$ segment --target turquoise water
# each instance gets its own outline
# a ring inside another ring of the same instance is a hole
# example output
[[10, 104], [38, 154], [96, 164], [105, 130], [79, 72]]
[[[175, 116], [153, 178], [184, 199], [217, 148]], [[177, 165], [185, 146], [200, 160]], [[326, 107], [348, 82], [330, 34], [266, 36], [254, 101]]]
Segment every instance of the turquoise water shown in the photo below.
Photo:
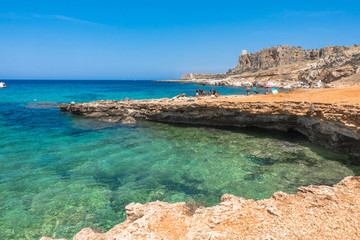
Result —
[[[201, 87], [190, 84], [162, 83], [145, 81], [6, 81], [8, 88], [0, 90], [0, 227], [1, 239], [37, 239], [43, 236], [70, 238], [83, 227], [100, 227], [105, 231], [125, 219], [124, 206], [132, 202], [145, 202], [159, 200], [170, 202], [197, 200], [206, 201], [208, 206], [218, 204], [222, 194], [228, 193], [247, 198], [260, 199], [270, 197], [275, 191], [296, 192], [297, 187], [312, 184], [335, 184], [344, 177], [360, 173], [359, 159], [331, 152], [311, 143], [301, 136], [293, 133], [281, 133], [256, 129], [217, 128], [144, 122], [132, 127], [111, 123], [106, 123], [62, 113], [54, 106], [61, 102], [132, 98], [136, 99], [170, 97], [183, 93], [195, 96], [195, 89]], [[220, 94], [246, 94], [244, 89], [218, 87]]]

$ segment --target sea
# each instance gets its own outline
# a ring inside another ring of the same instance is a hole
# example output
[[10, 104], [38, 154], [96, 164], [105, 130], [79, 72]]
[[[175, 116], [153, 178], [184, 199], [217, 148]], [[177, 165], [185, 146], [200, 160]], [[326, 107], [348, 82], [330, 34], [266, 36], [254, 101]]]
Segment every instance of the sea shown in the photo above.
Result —
[[[94, 101], [106, 99], [110, 100], [159, 98], [172, 97], [184, 93], [188, 96], [195, 96], [195, 89], [208, 90], [213, 87], [167, 82], [145, 81], [84, 81], [6, 80], [7, 88], [0, 89], [0, 239], [38, 239], [43, 236], [71, 239], [77, 232], [86, 227], [107, 230], [126, 219], [125, 206], [131, 202], [144, 203], [158, 200], [172, 203], [182, 201], [206, 202], [206, 207], [219, 204], [221, 196], [226, 193], [254, 200], [268, 198], [276, 191], [295, 193], [298, 187], [313, 184], [334, 185], [347, 176], [360, 174], [359, 158], [334, 153], [310, 142], [304, 137], [294, 132], [286, 133], [255, 128], [211, 127], [141, 121], [135, 126], [104, 122], [60, 112], [56, 105], [61, 103]], [[246, 94], [246, 90], [242, 88], [214, 87], [221, 95]]]

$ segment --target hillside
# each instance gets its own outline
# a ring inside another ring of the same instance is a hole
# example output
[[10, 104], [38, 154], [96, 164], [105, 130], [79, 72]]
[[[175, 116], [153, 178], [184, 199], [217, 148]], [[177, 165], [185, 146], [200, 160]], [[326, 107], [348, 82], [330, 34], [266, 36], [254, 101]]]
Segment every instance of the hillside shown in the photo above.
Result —
[[263, 49], [257, 52], [241, 55], [235, 68], [231, 69], [226, 73], [213, 74], [203, 73], [191, 73], [182, 75], [183, 82], [192, 82], [207, 85], [216, 85], [242, 87], [247, 86], [263, 86], [270, 82], [277, 87], [292, 88], [301, 87], [300, 82], [304, 82], [309, 87], [342, 87], [356, 85], [360, 83], [360, 45], [355, 45], [350, 47], [338, 46], [331, 46], [320, 49], [306, 50], [300, 47], [279, 46]]

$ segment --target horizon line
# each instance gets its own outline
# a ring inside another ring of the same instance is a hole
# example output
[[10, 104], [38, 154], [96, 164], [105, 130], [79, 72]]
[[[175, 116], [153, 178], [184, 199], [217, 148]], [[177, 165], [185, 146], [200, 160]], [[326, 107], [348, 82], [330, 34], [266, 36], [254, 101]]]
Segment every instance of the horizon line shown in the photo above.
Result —
[[166, 80], [180, 80], [178, 79], [140, 79], [38, 79], [34, 78], [22, 79], [4, 79], [0, 78], [0, 81], [23, 81], [21, 80], [28, 81], [34, 80], [43, 81], [149, 81]]

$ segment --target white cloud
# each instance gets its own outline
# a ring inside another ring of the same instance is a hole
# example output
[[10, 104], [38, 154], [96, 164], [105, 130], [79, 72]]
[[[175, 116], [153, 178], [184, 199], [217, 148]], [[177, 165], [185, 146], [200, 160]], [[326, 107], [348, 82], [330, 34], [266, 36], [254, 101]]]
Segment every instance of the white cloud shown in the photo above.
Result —
[[93, 22], [80, 19], [70, 17], [62, 15], [48, 15], [32, 14], [32, 17], [37, 18], [47, 19], [60, 20], [72, 22], [79, 23], [95, 25], [104, 25], [102, 24]]
[[62, 15], [45, 15], [37, 14], [23, 15], [19, 15], [15, 13], [11, 12], [9, 13], [0, 13], [0, 19], [22, 20], [41, 19], [58, 20], [76, 23], [86, 24], [95, 25], [99, 25], [104, 26], [104, 24], [102, 24], [85, 20], [80, 19], [66, 16]]

